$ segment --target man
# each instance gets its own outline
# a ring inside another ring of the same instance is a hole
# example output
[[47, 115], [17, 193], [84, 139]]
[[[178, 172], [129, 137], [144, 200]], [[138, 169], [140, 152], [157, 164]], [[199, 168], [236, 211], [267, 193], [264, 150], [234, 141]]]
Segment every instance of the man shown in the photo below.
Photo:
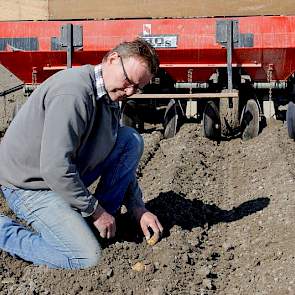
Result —
[[[154, 49], [144, 40], [138, 39], [134, 41], [122, 43], [108, 53], [100, 64], [95, 67], [88, 65], [59, 72], [45, 81], [36, 89], [11, 123], [0, 145], [0, 181], [3, 193], [10, 207], [18, 217], [25, 220], [34, 230], [28, 228], [1, 214], [0, 219], [0, 248], [35, 264], [42, 264], [54, 268], [85, 268], [98, 264], [101, 252], [99, 243], [84, 218], [89, 216], [102, 238], [111, 238], [115, 236], [116, 226], [114, 215], [120, 208], [123, 203], [139, 223], [146, 238], [150, 237], [150, 230], [158, 237], [164, 229], [155, 215], [145, 209], [140, 190], [136, 177], [136, 169], [143, 150], [143, 139], [133, 128], [119, 126], [119, 117], [120, 113], [118, 101], [133, 94], [148, 83], [158, 69], [158, 59]], [[93, 196], [86, 188], [100, 177], [100, 181]]]

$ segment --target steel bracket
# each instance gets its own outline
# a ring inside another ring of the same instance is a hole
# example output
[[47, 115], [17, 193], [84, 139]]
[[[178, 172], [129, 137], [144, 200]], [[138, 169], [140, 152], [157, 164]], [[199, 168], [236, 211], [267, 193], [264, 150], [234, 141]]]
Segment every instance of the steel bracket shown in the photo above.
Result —
[[225, 47], [226, 47], [230, 36], [228, 36], [228, 29], [227, 29], [231, 22], [232, 26], [232, 38], [233, 48], [249, 47], [253, 47], [254, 45], [254, 34], [250, 33], [247, 33], [243, 34], [239, 32], [239, 21], [237, 20], [218, 20], [216, 23], [216, 42], [220, 44]]
[[51, 40], [51, 49], [54, 50], [63, 50], [64, 47], [67, 52], [67, 68], [73, 67], [72, 66], [72, 62], [73, 52], [75, 48], [79, 47], [79, 48], [83, 47], [83, 26], [81, 25], [74, 25], [70, 23], [61, 26], [61, 29], [60, 38], [56, 37], [52, 37]]
[[[70, 45], [74, 47], [79, 47], [83, 46], [83, 29], [82, 25], [65, 24], [67, 25], [61, 25], [61, 35], [60, 42], [62, 47], [66, 47]], [[70, 34], [72, 35], [70, 39]]]

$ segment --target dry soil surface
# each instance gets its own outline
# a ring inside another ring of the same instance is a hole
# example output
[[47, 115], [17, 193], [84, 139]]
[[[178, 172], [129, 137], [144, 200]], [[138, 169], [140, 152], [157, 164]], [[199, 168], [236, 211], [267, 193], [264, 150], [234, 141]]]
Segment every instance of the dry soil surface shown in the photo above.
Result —
[[[154, 246], [149, 246], [127, 215], [122, 213], [118, 218], [118, 237], [110, 242], [102, 241], [103, 257], [99, 266], [84, 270], [54, 270], [41, 266], [35, 266], [12, 257], [0, 250], [0, 294], [123, 294], [134, 295], [149, 294], [154, 295], [175, 294], [272, 294], [276, 295], [295, 294], [295, 232], [294, 228], [295, 208], [295, 143], [288, 138], [286, 129], [281, 122], [271, 121], [257, 138], [244, 142], [238, 139], [217, 143], [202, 137], [200, 124], [184, 124], [175, 138], [164, 140], [159, 129], [155, 128], [144, 134], [145, 150], [138, 173], [147, 207], [157, 214], [165, 229], [162, 240]], [[10, 214], [2, 198], [0, 210], [6, 214]], [[134, 265], [141, 266], [140, 270], [134, 270]]]

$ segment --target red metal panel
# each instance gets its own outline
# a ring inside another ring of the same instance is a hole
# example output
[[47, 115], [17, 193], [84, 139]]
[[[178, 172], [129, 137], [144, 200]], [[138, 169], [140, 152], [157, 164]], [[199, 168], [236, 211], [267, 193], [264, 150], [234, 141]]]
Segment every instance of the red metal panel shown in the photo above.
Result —
[[[223, 66], [226, 62], [226, 50], [216, 42], [216, 18], [200, 18], [198, 19], [148, 19], [126, 20], [82, 21], [71, 22], [83, 26], [83, 50], [75, 51], [73, 58], [73, 65], [79, 65], [89, 63], [94, 64], [100, 61], [103, 55], [110, 49], [120, 42], [133, 39], [143, 34], [143, 27], [146, 23], [151, 26], [151, 35], [168, 34], [178, 35], [178, 48], [165, 48], [157, 49], [160, 57], [161, 64], [165, 66], [168, 73], [177, 81], [187, 81], [187, 69], [194, 65], [193, 80], [206, 81], [214, 71], [214, 67], [205, 67], [209, 64], [216, 64], [216, 67]], [[286, 80], [295, 70], [295, 16], [274, 16], [270, 17], [263, 16], [259, 17], [247, 17], [233, 18], [239, 21], [239, 29], [241, 33], [254, 33], [254, 46], [250, 48], [236, 48], [233, 53], [233, 63], [242, 64], [246, 72], [250, 74], [253, 80], [266, 81], [266, 72], [270, 63], [274, 66], [273, 79]], [[51, 37], [60, 37], [60, 27], [68, 22], [56, 21], [42, 22], [0, 22], [0, 38], [37, 37], [39, 42], [39, 51], [21, 52], [0, 52], [0, 62], [16, 75], [27, 83], [31, 82], [32, 67], [36, 67], [38, 72], [37, 77], [39, 83], [54, 72], [42, 69], [46, 67], [66, 66], [66, 52], [51, 51]], [[177, 67], [177, 64], [188, 64], [188, 67]], [[261, 67], [254, 67], [261, 63]]]

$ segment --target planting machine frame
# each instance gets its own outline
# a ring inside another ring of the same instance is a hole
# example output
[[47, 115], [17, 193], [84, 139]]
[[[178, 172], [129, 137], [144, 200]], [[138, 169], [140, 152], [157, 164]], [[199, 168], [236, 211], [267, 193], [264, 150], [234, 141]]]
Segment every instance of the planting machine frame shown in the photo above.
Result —
[[295, 16], [247, 16], [235, 17], [142, 19], [33, 21], [0, 21], [0, 63], [22, 81], [21, 85], [2, 90], [0, 97], [23, 86], [26, 91], [30, 91], [57, 71], [85, 64], [98, 64], [106, 52], [122, 41], [128, 41], [138, 37], [145, 39], [155, 47], [160, 59], [160, 70], [157, 76], [145, 87], [143, 92], [134, 95], [122, 103], [122, 123], [141, 129], [145, 122], [162, 122], [164, 126], [164, 135], [168, 138], [174, 136], [183, 119], [203, 122], [203, 132], [206, 137], [216, 139], [240, 136], [246, 139], [257, 136], [267, 117], [281, 115], [280, 106], [290, 104], [287, 116], [289, 136], [295, 138], [295, 107], [293, 103], [295, 62]]

